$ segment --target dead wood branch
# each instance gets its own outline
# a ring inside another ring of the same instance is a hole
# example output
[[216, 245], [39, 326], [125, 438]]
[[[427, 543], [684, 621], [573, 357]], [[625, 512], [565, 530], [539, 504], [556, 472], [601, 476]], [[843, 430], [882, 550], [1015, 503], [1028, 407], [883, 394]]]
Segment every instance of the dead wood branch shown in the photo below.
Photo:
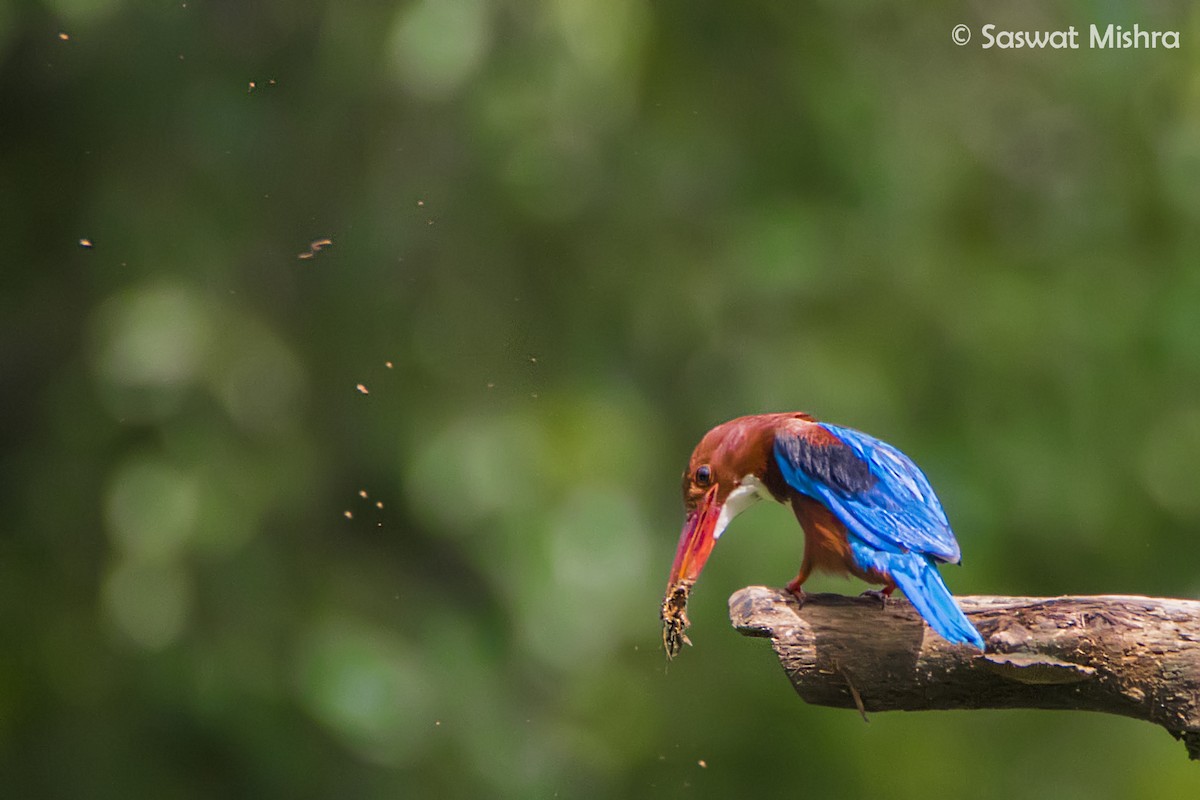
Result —
[[956, 598], [988, 643], [983, 655], [968, 646], [951, 646], [927, 628], [907, 600], [893, 599], [882, 610], [878, 600], [825, 594], [809, 595], [803, 607], [785, 590], [749, 586], [732, 595], [729, 605], [732, 624], [746, 636], [769, 638], [793, 686], [807, 703], [875, 712], [893, 710], [1007, 708], [1088, 710], [1122, 715], [1158, 724], [1185, 743], [1190, 758], [1200, 760], [1200, 601], [1124, 596], [1025, 597], [969, 596]]

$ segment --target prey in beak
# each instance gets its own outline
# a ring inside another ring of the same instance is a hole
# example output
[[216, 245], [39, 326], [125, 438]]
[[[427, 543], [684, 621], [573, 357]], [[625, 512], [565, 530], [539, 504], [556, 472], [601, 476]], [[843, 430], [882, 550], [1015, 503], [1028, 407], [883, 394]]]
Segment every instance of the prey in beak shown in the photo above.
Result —
[[709, 556], [716, 541], [714, 534], [720, 514], [720, 505], [716, 500], [718, 486], [714, 485], [706, 491], [699, 505], [688, 511], [678, 544], [665, 597], [660, 614], [663, 625], [663, 643], [668, 659], [673, 659], [679, 652], [684, 644], [691, 644], [685, 632], [690, 623], [686, 614], [686, 609], [690, 591]]
[[719, 481], [712, 465], [704, 462], [684, 475], [685, 520], [679, 539], [660, 615], [663, 625], [663, 642], [668, 658], [674, 658], [689, 640], [685, 632], [690, 623], [685, 613], [690, 592], [708, 559], [717, 540], [735, 516], [766, 493], [765, 488], [753, 475], [746, 475], [740, 480]]

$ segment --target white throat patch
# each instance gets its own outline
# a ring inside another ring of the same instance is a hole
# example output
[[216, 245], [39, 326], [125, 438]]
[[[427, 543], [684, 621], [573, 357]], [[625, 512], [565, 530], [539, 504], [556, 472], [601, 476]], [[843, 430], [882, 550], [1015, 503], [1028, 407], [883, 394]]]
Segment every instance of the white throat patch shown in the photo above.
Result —
[[740, 483], [728, 496], [720, 512], [714, 530], [714, 540], [719, 539], [726, 528], [736, 516], [759, 500], [771, 497], [765, 486], [754, 475], [747, 475], [741, 479]]

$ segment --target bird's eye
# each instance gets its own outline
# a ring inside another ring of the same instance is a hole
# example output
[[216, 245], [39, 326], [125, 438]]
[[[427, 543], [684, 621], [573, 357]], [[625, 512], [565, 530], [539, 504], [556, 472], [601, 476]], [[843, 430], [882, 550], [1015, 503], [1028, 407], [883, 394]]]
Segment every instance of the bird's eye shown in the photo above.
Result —
[[712, 477], [711, 470], [708, 465], [702, 465], [695, 470], [695, 483], [701, 487], [706, 487], [711, 483]]

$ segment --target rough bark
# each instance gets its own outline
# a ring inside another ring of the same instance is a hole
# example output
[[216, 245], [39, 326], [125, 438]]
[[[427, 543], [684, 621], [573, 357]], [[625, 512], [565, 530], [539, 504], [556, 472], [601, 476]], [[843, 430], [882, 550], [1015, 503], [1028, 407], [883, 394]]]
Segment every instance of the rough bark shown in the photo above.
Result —
[[1200, 760], [1200, 601], [1124, 596], [1023, 597], [967, 596], [956, 598], [988, 643], [985, 654], [966, 646], [951, 646], [927, 628], [910, 604], [902, 599], [890, 599], [883, 608], [876, 599], [823, 594], [808, 595], [802, 607], [793, 596], [781, 589], [748, 586], [730, 597], [731, 622], [744, 635], [769, 638], [793, 686], [806, 703], [858, 709], [861, 713], [891, 710], [1014, 708], [1089, 710], [1122, 715], [1155, 723], [1185, 743], [1190, 758]]

